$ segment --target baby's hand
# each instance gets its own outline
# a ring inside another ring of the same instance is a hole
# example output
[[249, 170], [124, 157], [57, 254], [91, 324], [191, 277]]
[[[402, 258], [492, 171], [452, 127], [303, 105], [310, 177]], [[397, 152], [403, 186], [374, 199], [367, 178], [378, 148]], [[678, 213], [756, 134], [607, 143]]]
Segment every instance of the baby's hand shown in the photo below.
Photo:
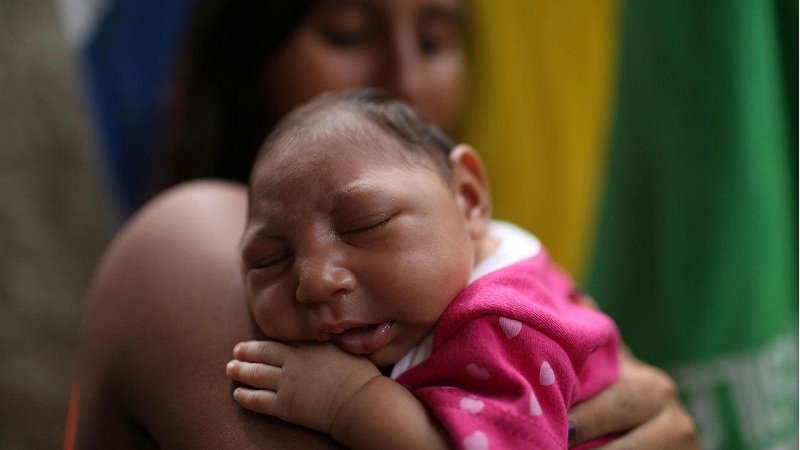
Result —
[[369, 360], [346, 353], [332, 344], [306, 344], [291, 346], [273, 341], [249, 341], [237, 344], [233, 352], [235, 360], [230, 361], [225, 368], [228, 377], [253, 388], [238, 387], [234, 392], [234, 399], [246, 409], [278, 417], [287, 421], [329, 434], [339, 411], [369, 380], [381, 374]]

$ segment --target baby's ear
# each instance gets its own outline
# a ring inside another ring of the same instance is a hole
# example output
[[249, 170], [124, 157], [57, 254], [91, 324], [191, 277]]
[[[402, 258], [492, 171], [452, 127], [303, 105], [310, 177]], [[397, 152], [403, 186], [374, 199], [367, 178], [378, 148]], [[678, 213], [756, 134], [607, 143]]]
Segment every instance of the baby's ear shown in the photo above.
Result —
[[468, 225], [471, 238], [476, 241], [485, 237], [487, 228], [491, 218], [492, 206], [487, 177], [481, 160], [477, 152], [470, 145], [460, 144], [450, 152], [449, 158], [452, 169], [452, 184], [456, 197], [457, 202], [463, 213]]

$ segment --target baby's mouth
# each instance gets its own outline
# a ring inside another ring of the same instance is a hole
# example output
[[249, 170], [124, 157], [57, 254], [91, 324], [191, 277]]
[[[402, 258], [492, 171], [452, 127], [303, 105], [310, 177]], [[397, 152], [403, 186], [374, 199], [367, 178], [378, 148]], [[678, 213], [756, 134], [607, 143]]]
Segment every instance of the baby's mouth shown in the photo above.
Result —
[[342, 349], [349, 353], [359, 355], [370, 354], [379, 350], [388, 344], [396, 335], [396, 323], [392, 321], [385, 322], [376, 324], [352, 327], [331, 336], [331, 340]]

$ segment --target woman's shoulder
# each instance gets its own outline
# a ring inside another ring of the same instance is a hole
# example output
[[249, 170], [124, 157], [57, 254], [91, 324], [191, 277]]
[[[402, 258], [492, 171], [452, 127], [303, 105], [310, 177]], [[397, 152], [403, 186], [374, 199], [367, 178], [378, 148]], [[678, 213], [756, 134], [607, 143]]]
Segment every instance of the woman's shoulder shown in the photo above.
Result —
[[[195, 181], [176, 186], [157, 195], [138, 210], [122, 227], [108, 246], [96, 273], [96, 281], [102, 281], [104, 277], [130, 276], [132, 268], [144, 265], [153, 268], [167, 269], [172, 268], [180, 270], [181, 266], [170, 266], [177, 258], [192, 258], [192, 263], [210, 268], [229, 263], [235, 256], [236, 246], [244, 226], [247, 204], [245, 185], [218, 181]], [[145, 274], [153, 274], [149, 269]]]
[[232, 385], [225, 375], [224, 368], [236, 343], [261, 337], [247, 309], [239, 266], [238, 243], [244, 226], [247, 200], [245, 185], [214, 181], [197, 181], [174, 187], [153, 198], [123, 228], [112, 243], [97, 271], [88, 306], [79, 379], [78, 448], [122, 448], [121, 443], [128, 443], [128, 448], [170, 447], [187, 448], [262, 448], [266, 447], [331, 448], [326, 436], [293, 426], [272, 418], [245, 412], [231, 399]]
[[[246, 191], [243, 185], [221, 182], [201, 181], [184, 184], [166, 191], [151, 200], [127, 222], [111, 243], [96, 270], [88, 301], [79, 381], [79, 436], [101, 422], [116, 430], [112, 420], [136, 422], [150, 430], [156, 442], [162, 445], [169, 439], [203, 436], [208, 439], [209, 428], [197, 423], [212, 416], [221, 423], [230, 423], [236, 416], [229, 406], [229, 391], [223, 368], [236, 341], [256, 337], [244, 300], [239, 271], [237, 246], [246, 213]], [[160, 413], [166, 397], [175, 408], [195, 409], [197, 401], [205, 401], [208, 407], [196, 411], [189, 420], [180, 421]], [[89, 433], [84, 443], [106, 435]], [[223, 416], [214, 411], [214, 407], [228, 412]]]
[[221, 181], [204, 180], [184, 183], [160, 193], [140, 208], [138, 212], [127, 221], [109, 245], [98, 269], [96, 281], [102, 281], [104, 277], [112, 276], [112, 281], [117, 282], [116, 276], [132, 277], [134, 269], [141, 269], [140, 274], [152, 278], [136, 279], [137, 282], [160, 280], [155, 271], [180, 271], [207, 268], [229, 267], [237, 258], [237, 245], [245, 222], [247, 197], [245, 185]]
[[142, 207], [139, 214], [148, 214], [166, 207], [176, 207], [188, 212], [193, 211], [201, 212], [209, 206], [220, 205], [226, 203], [235, 203], [241, 206], [246, 204], [247, 188], [244, 183], [212, 179], [202, 179], [186, 182], [176, 185], [158, 194]]
[[[165, 190], [151, 199], [128, 221], [121, 231], [120, 236], [126, 237], [130, 236], [150, 238], [164, 235], [171, 236], [193, 232], [210, 232], [209, 227], [227, 226], [236, 228], [236, 232], [241, 232], [245, 218], [247, 202], [246, 186], [240, 183], [212, 180], [199, 180], [184, 183]], [[149, 233], [158, 232], [155, 236]]]
[[[219, 308], [221, 304], [236, 304], [235, 308], [245, 310], [239, 265], [238, 244], [246, 213], [246, 191], [243, 185], [212, 181], [199, 181], [180, 185], [163, 192], [148, 202], [124, 225], [111, 242], [96, 269], [90, 291], [86, 331], [91, 339], [93, 331], [113, 336], [117, 345], [122, 341], [130, 341], [141, 347], [139, 327], [148, 326], [160, 332], [160, 327], [180, 327], [181, 323], [172, 323], [188, 308], [196, 314]], [[137, 326], [128, 326], [132, 319], [142, 320]]]

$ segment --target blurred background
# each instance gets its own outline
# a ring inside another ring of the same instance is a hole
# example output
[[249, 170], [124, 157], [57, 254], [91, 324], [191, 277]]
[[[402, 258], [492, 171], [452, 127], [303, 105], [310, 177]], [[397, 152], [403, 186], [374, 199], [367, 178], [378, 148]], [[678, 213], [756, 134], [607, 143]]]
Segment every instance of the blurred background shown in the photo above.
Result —
[[[459, 138], [478, 147], [489, 170], [497, 216], [532, 229], [620, 325], [626, 341], [637, 356], [670, 372], [680, 384], [682, 397], [697, 423], [705, 448], [797, 449], [797, 170], [798, 164], [797, 3], [790, 0], [709, 1], [471, 0], [468, 28], [471, 57], [470, 103]], [[53, 448], [61, 445], [84, 300], [92, 269], [113, 232], [145, 197], [165, 114], [165, 100], [188, 0], [3, 0], [0, 4], [0, 326], [0, 448]]]
[[51, 0], [3, 0], [0, 4], [0, 437], [0, 448], [17, 449], [58, 448], [61, 444], [65, 415], [74, 367], [74, 351], [78, 341], [83, 302], [92, 268], [111, 235], [113, 218], [98, 162], [99, 158], [77, 65], [64, 34], [57, 4]]

